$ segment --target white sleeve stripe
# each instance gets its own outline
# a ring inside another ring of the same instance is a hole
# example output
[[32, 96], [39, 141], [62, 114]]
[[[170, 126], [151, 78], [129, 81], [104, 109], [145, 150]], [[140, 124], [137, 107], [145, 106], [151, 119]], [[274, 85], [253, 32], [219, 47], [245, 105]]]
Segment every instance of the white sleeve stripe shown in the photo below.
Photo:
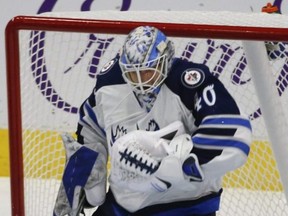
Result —
[[232, 147], [237, 148], [244, 152], [247, 156], [248, 155], [250, 150], [250, 146], [246, 143], [242, 141], [234, 139], [219, 139], [203, 137], [193, 137], [192, 140], [195, 147], [199, 147], [199, 148], [203, 147], [207, 148], [212, 149], [216, 147], [218, 150], [219, 148], [223, 149], [227, 147]]
[[231, 115], [230, 117], [226, 116], [222, 116], [217, 117], [213, 117], [205, 119], [202, 121], [201, 125], [205, 126], [206, 125], [212, 125], [223, 126], [232, 125], [245, 127], [252, 131], [252, 128], [249, 120], [244, 118], [239, 117], [241, 116], [233, 117], [231, 119]]

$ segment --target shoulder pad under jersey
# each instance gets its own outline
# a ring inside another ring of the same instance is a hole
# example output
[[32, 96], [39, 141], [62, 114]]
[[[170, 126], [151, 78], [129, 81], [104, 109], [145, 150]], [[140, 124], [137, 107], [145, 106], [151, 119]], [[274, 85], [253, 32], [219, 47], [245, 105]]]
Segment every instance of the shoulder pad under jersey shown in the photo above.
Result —
[[105, 86], [119, 84], [125, 84], [125, 82], [122, 76], [122, 73], [119, 64], [119, 58], [117, 55], [115, 58], [106, 63], [96, 77], [96, 91], [102, 87]]

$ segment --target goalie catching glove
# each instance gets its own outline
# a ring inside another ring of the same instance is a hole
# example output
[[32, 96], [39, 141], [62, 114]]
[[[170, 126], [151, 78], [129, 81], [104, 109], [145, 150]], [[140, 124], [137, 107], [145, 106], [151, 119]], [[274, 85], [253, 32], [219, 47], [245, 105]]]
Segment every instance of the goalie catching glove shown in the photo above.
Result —
[[182, 166], [182, 170], [184, 173], [185, 178], [192, 182], [192, 181], [196, 181], [200, 182], [204, 180], [204, 175], [201, 168], [199, 164], [198, 157], [193, 153], [189, 153], [192, 151], [193, 147], [193, 143], [191, 139], [191, 136], [187, 134], [183, 134], [174, 138], [169, 144], [168, 148], [169, 150], [169, 155], [173, 155], [180, 159]]
[[193, 146], [190, 135], [184, 133], [184, 128], [182, 123], [177, 121], [158, 131], [153, 132], [140, 130], [131, 132], [123, 136], [116, 141], [112, 147], [111, 164], [111, 173], [110, 182], [112, 189], [114, 185], [136, 191], [149, 191], [164, 192], [174, 185], [176, 185], [184, 179], [190, 181], [201, 181], [204, 179], [203, 174], [196, 155], [191, 153]]

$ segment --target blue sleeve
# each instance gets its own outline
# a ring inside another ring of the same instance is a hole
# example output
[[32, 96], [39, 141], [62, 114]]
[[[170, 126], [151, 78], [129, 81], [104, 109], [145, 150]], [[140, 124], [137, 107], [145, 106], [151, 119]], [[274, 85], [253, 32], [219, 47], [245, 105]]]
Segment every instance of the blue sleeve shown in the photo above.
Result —
[[210, 115], [227, 114], [239, 114], [240, 112], [236, 103], [233, 98], [221, 82], [216, 77], [211, 74], [208, 67], [202, 64], [197, 64], [186, 61], [180, 59], [176, 59], [173, 66], [171, 71], [167, 79], [166, 84], [174, 93], [178, 95], [185, 106], [192, 112], [195, 119], [195, 125], [199, 126], [202, 121], [205, 117]]
[[[198, 157], [200, 164], [204, 164], [207, 163], [217, 156], [221, 155], [223, 150], [227, 148], [233, 148], [237, 151], [244, 153], [244, 155], [248, 155], [250, 149], [249, 145], [250, 145], [249, 139], [245, 137], [237, 137], [236, 131], [243, 130], [247, 131], [247, 137], [249, 137], [251, 132], [251, 126], [249, 120], [241, 114], [237, 103], [222, 83], [222, 82], [212, 75], [207, 66], [184, 61], [180, 59], [177, 59], [167, 81], [166, 82], [167, 86], [176, 94], [180, 97], [182, 102], [192, 113], [195, 119], [194, 124], [197, 128], [192, 135], [192, 140], [194, 144], [193, 153], [195, 153]], [[241, 139], [248, 140], [244, 142], [238, 141]]]

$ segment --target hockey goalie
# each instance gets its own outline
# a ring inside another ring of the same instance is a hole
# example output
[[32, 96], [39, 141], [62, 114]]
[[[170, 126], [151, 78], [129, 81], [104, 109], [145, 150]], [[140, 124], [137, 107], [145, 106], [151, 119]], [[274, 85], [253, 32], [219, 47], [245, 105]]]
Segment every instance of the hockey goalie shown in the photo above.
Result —
[[[225, 174], [242, 166], [246, 161], [249, 154], [252, 130], [250, 122], [222, 83], [212, 75], [208, 67], [175, 57], [173, 43], [157, 28], [150, 26], [139, 26], [128, 34], [121, 51], [109, 62], [105, 65], [98, 75], [96, 84], [91, 94], [83, 103], [80, 110], [76, 141], [70, 134], [63, 134], [62, 138], [66, 151], [67, 160], [53, 215], [78, 215], [86, 208], [97, 207], [94, 216], [124, 216], [128, 215], [165, 216], [179, 215], [184, 216], [215, 216], [220, 207], [220, 200], [222, 191], [221, 180]], [[108, 158], [111, 165], [110, 170], [106, 171]]]

